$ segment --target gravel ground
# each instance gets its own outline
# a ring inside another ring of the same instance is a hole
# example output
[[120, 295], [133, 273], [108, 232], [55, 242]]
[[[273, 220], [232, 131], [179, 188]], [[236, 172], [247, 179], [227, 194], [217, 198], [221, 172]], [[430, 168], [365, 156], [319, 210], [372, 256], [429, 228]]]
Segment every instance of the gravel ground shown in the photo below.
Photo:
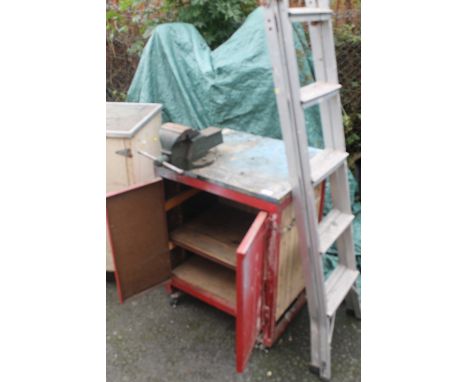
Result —
[[[171, 307], [167, 296], [162, 287], [158, 287], [122, 305], [118, 303], [115, 282], [108, 281], [106, 286], [107, 308], [107, 382], [163, 382], [232, 381], [236, 380], [235, 365], [235, 319], [189, 296], [184, 296], [176, 308]], [[246, 370], [241, 380], [246, 382], [251, 381], [320, 381], [317, 377], [308, 371], [309, 355], [309, 333], [307, 309], [304, 307], [275, 346], [267, 352], [255, 349], [252, 354]], [[332, 382], [353, 382], [360, 381], [360, 347], [361, 325], [359, 321], [347, 315], [342, 307], [339, 311], [336, 320], [332, 354]]]

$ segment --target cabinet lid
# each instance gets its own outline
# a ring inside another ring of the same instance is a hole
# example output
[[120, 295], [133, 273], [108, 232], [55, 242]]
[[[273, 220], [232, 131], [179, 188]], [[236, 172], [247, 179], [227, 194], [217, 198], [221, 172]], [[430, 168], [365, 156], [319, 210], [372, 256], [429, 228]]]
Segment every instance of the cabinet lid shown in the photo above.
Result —
[[162, 105], [155, 103], [135, 103], [113, 102], [106, 102], [106, 137], [113, 138], [132, 138], [135, 134], [158, 114], [162, 109]]

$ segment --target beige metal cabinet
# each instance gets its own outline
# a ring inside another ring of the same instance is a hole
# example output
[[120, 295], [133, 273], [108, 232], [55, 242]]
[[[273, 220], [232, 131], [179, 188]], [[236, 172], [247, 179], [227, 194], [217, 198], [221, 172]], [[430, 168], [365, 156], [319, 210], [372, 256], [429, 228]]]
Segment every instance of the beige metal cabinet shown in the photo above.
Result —
[[[161, 118], [162, 104], [120, 103], [108, 102], [106, 113], [106, 190], [107, 194], [123, 190], [133, 185], [148, 182], [155, 178], [154, 170], [152, 161], [143, 156], [138, 154], [138, 150], [144, 151], [154, 156], [158, 156], [162, 153], [159, 138], [159, 130], [161, 126]], [[114, 267], [107, 237], [106, 248], [106, 271], [114, 271]]]

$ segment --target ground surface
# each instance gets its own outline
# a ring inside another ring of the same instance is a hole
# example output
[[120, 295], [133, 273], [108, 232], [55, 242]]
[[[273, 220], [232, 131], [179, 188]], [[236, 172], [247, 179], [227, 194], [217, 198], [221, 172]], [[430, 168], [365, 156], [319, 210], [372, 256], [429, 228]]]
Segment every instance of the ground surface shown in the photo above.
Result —
[[[234, 355], [235, 337], [235, 319], [189, 296], [184, 296], [175, 309], [170, 306], [167, 296], [163, 288], [156, 288], [122, 305], [118, 301], [115, 283], [107, 281], [107, 382], [219, 382], [235, 380], [235, 360]], [[277, 344], [267, 353], [255, 348], [243, 378], [244, 382], [255, 381], [320, 381], [308, 371], [309, 353], [309, 335], [307, 309], [304, 307]], [[332, 360], [332, 382], [360, 382], [360, 322], [345, 314], [342, 306], [337, 316], [333, 341]]]

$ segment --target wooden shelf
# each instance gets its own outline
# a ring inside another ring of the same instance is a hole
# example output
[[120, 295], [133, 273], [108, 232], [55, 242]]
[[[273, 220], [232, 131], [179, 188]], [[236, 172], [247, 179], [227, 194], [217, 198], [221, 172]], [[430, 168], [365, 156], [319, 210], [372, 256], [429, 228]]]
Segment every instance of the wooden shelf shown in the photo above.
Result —
[[190, 294], [235, 316], [236, 306], [236, 276], [234, 271], [198, 256], [194, 255], [173, 270], [172, 285]]
[[247, 212], [228, 206], [220, 204], [207, 210], [195, 218], [185, 223], [170, 234], [171, 240], [174, 244], [232, 269], [236, 269], [236, 252], [238, 247], [253, 221], [255, 216]]

